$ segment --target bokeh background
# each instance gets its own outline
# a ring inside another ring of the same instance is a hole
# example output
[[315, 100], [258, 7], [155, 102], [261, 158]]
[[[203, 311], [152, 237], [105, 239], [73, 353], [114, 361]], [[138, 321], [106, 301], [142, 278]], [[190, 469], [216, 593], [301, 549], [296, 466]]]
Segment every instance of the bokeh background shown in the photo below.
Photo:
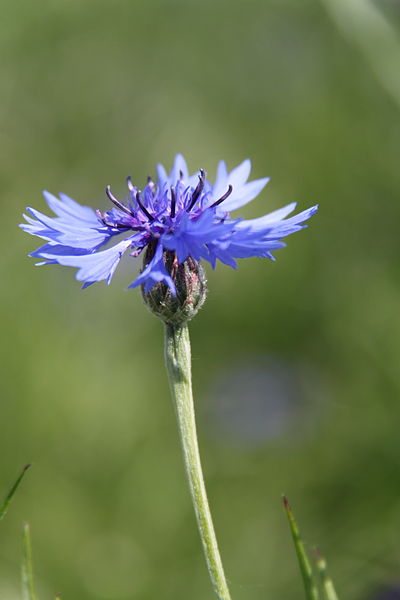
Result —
[[26, 204], [45, 210], [40, 190], [63, 191], [84, 204], [105, 209], [105, 184], [122, 195], [128, 173], [142, 186], [159, 161], [169, 167], [178, 150], [186, 156], [192, 172], [203, 166], [213, 178], [218, 160], [224, 157], [230, 168], [250, 156], [254, 178], [270, 175], [271, 183], [240, 215], [257, 216], [296, 200], [301, 210], [319, 201], [321, 209], [307, 230], [292, 236], [276, 263], [255, 259], [241, 262], [237, 272], [221, 265], [209, 275], [209, 300], [191, 326], [195, 391], [200, 442], [208, 489], [225, 566], [234, 599], [302, 598], [303, 590], [279, 495], [285, 491], [296, 511], [308, 549], [318, 545], [326, 556], [340, 596], [357, 599], [382, 597], [382, 591], [400, 580], [400, 513], [399, 290], [400, 144], [397, 30], [400, 26], [399, 2], [286, 0], [114, 0], [3, 0], [0, 26], [1, 98], [0, 103], [1, 173], [1, 374], [0, 495], [6, 490], [26, 461], [34, 464], [0, 528], [0, 600], [19, 599], [22, 521], [31, 521], [39, 598], [49, 598], [59, 591], [66, 600], [204, 599], [212, 597], [183, 473], [176, 426], [163, 363], [162, 326], [144, 307], [138, 291], [125, 291], [139, 265], [127, 258], [109, 287], [101, 283], [81, 292], [72, 268], [36, 268], [26, 255], [39, 244], [17, 228]]

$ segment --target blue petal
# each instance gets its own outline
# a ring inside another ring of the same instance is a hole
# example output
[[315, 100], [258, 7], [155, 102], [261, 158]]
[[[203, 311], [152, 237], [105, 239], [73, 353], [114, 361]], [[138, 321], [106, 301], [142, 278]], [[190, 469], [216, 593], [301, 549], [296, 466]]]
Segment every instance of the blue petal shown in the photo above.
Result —
[[241, 164], [236, 167], [230, 172], [228, 177], [228, 181], [233, 187], [239, 188], [245, 184], [250, 174], [251, 170], [251, 163], [250, 159], [245, 159]]
[[217, 170], [216, 180], [213, 189], [213, 199], [216, 200], [226, 192], [229, 184], [234, 188], [232, 194], [239, 192], [246, 182], [250, 174], [251, 168], [251, 160], [246, 159], [229, 173], [224, 161], [220, 161]]
[[210, 253], [214, 260], [218, 259], [227, 264], [229, 264], [228, 258], [246, 258], [256, 256], [261, 257], [274, 258], [270, 252], [285, 246], [281, 239], [305, 227], [304, 222], [312, 216], [317, 210], [317, 206], [312, 207], [288, 219], [279, 219], [280, 216], [286, 215], [293, 210], [295, 205], [291, 204], [270, 214], [258, 219], [237, 222], [233, 234], [225, 239], [216, 240], [209, 245]]
[[284, 221], [284, 223], [294, 225], [300, 224], [312, 217], [318, 210], [319, 206], [315, 205], [315, 206], [311, 207]]
[[89, 253], [86, 249], [70, 247], [62, 245], [51, 243], [47, 243], [29, 254], [29, 257], [33, 257], [46, 258], [46, 260], [50, 260], [49, 258], [50, 256], [57, 262], [55, 258], [61, 255], [65, 256], [78, 255], [85, 255]]
[[51, 240], [54, 236], [54, 229], [46, 228], [40, 223], [35, 220], [30, 218], [29, 216], [24, 214], [23, 216], [28, 222], [28, 224], [23, 223], [19, 225], [22, 230], [32, 235], [34, 235], [46, 240]]
[[220, 245], [218, 242], [214, 243], [208, 244], [209, 256], [206, 260], [211, 264], [213, 269], [215, 269], [217, 259], [223, 263], [235, 269], [238, 267], [236, 261], [229, 251], [228, 252], [225, 245]]
[[296, 202], [294, 202], [282, 208], [272, 212], [264, 216], [254, 219], [248, 220], [244, 220], [239, 223], [237, 228], [242, 228], [251, 229], [251, 231], [258, 231], [262, 230], [267, 229], [275, 222], [280, 221], [284, 218], [294, 210], [296, 206]]
[[154, 256], [146, 267], [133, 283], [129, 285], [129, 288], [134, 288], [140, 285], [144, 285], [144, 290], [146, 294], [159, 282], [164, 282], [169, 288], [172, 294], [176, 296], [176, 289], [173, 281], [166, 269], [163, 260], [163, 249], [162, 244], [158, 243]]
[[256, 235], [265, 239], [278, 239], [305, 228], [304, 222], [316, 213], [318, 209], [318, 205], [312, 207], [288, 219], [279, 218], [290, 213], [297, 205], [293, 203], [289, 205], [262, 217], [250, 220], [244, 220], [238, 223], [236, 230], [246, 231], [248, 236]]
[[87, 219], [82, 222], [74, 217], [73, 218], [49, 217], [32, 208], [28, 207], [27, 211], [34, 219], [25, 215], [28, 225], [22, 224], [21, 228], [30, 234], [38, 236], [46, 240], [51, 241], [68, 246], [92, 250], [103, 244], [109, 239], [121, 231], [102, 225], [96, 216], [96, 223], [90, 224]]
[[158, 163], [157, 168], [158, 187], [161, 191], [166, 185], [169, 185], [169, 178], [163, 165]]
[[251, 171], [251, 161], [247, 159], [228, 173], [224, 160], [220, 162], [217, 169], [216, 181], [212, 187], [212, 194], [210, 200], [210, 204], [218, 200], [227, 190], [230, 184], [233, 189], [227, 200], [217, 207], [217, 214], [221, 216], [226, 212], [230, 212], [245, 205], [256, 197], [266, 185], [270, 178], [259, 179], [252, 182], [246, 183]]
[[122, 241], [109, 249], [89, 254], [75, 255], [62, 255], [57, 247], [53, 253], [50, 247], [47, 252], [42, 251], [40, 256], [49, 260], [54, 260], [61, 265], [75, 267], [79, 269], [76, 275], [76, 280], [88, 283], [105, 280], [109, 283], [120, 260], [123, 254], [131, 244], [131, 239]]
[[226, 201], [223, 202], [218, 208], [219, 212], [231, 212], [245, 205], [254, 199], [259, 194], [269, 181], [269, 178], [262, 178], [264, 179], [255, 180], [240, 187], [233, 187], [233, 191]]
[[170, 234], [164, 234], [161, 239], [163, 246], [168, 249], [173, 250], [177, 253], [178, 260], [181, 264], [190, 255], [196, 260], [203, 258], [208, 259], [209, 254], [205, 244], [228, 235], [234, 230], [236, 222], [219, 222], [215, 220], [215, 215], [212, 209], [206, 210], [196, 219], [192, 219], [186, 213], [174, 232]]
[[60, 194], [61, 201], [48, 191], [44, 191], [43, 194], [49, 207], [54, 213], [60, 217], [63, 217], [69, 220], [74, 220], [80, 223], [83, 221], [98, 227], [99, 225], [99, 220], [95, 212], [91, 207], [83, 206], [64, 194]]
[[170, 178], [170, 184], [175, 186], [180, 179], [182, 173], [184, 182], [189, 177], [187, 165], [183, 155], [178, 153], [175, 158], [173, 167], [171, 171]]
[[240, 241], [231, 243], [226, 251], [231, 257], [238, 258], [263, 257], [271, 258], [270, 252], [286, 246], [285, 243], [277, 240], [253, 242], [244, 240]]
[[228, 172], [227, 167], [225, 161], [221, 160], [218, 164], [215, 182], [213, 186], [213, 198], [216, 200], [223, 195], [226, 191], [228, 187]]

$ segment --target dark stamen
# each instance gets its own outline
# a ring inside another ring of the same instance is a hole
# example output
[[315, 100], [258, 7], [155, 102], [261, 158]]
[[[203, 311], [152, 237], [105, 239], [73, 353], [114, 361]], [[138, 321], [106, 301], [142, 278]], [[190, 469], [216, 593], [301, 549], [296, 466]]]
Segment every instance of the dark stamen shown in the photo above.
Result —
[[96, 216], [102, 221], [104, 225], [112, 228], [121, 229], [131, 229], [128, 225], [117, 223], [110, 222], [108, 221], [106, 216], [98, 210], [96, 210]]
[[123, 204], [115, 198], [111, 192], [109, 184], [106, 188], [106, 193], [111, 202], [118, 208], [122, 211], [131, 216], [134, 217], [134, 214]]
[[142, 203], [140, 199], [140, 193], [139, 190], [136, 194], [136, 200], [141, 210], [147, 217], [151, 222], [152, 220], [153, 222], [154, 218], [147, 210]]
[[193, 193], [190, 204], [189, 205], [186, 210], [189, 212], [191, 211], [201, 194], [204, 188], [206, 175], [204, 170], [200, 168], [199, 182]]
[[131, 180], [131, 176], [128, 176], [126, 179], [127, 185], [130, 192], [134, 193], [134, 187]]
[[151, 177], [149, 175], [147, 179], [147, 184], [149, 188], [150, 188], [153, 193], [155, 189], [155, 184]]
[[171, 218], [174, 218], [175, 216], [176, 202], [176, 193], [174, 187], [171, 187], [171, 210], [170, 214]]
[[227, 192], [219, 199], [210, 206], [209, 208], [212, 208], [217, 206], [220, 204], [229, 197], [233, 190], [233, 186], [229, 184]]
[[184, 178], [183, 172], [181, 169], [179, 172], [179, 179], [181, 182]]

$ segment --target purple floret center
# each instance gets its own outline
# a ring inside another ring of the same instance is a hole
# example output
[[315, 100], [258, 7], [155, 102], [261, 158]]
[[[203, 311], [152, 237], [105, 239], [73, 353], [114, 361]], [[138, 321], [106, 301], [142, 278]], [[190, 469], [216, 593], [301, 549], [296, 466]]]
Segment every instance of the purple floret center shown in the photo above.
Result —
[[199, 180], [195, 189], [183, 185], [183, 173], [175, 186], [167, 186], [162, 189], [158, 188], [150, 178], [143, 192], [139, 190], [132, 184], [131, 177], [127, 177], [127, 182], [129, 193], [129, 202], [125, 204], [117, 199], [111, 191], [110, 185], [106, 189], [106, 195], [116, 208], [106, 212], [96, 211], [97, 216], [105, 226], [118, 229], [140, 231], [145, 231], [157, 238], [166, 231], [172, 233], [175, 222], [185, 214], [191, 214], [191, 218], [195, 219], [206, 209], [214, 209], [230, 196], [233, 190], [233, 185], [229, 185], [227, 191], [217, 200], [213, 204], [204, 206], [204, 200], [207, 195], [205, 191], [206, 173], [202, 168], [199, 173]]

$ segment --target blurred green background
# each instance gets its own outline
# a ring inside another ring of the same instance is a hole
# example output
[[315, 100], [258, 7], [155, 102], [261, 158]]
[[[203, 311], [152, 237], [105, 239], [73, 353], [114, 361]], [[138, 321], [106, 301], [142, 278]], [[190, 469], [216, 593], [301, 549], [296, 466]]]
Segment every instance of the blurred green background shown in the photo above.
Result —
[[[84, 204], [105, 209], [105, 184], [122, 195], [128, 173], [142, 186], [159, 160], [169, 168], [177, 151], [185, 154], [192, 172], [203, 166], [213, 179], [218, 159], [225, 158], [230, 168], [250, 156], [254, 178], [270, 175], [270, 185], [241, 215], [255, 217], [296, 200], [301, 210], [319, 201], [320, 211], [307, 230], [291, 237], [275, 263], [256, 259], [241, 262], [237, 272], [221, 265], [209, 275], [209, 300], [191, 326], [195, 389], [200, 443], [209, 494], [227, 575], [234, 599], [302, 598], [303, 590], [279, 494], [285, 491], [294, 507], [308, 547], [321, 546], [341, 597], [368, 599], [381, 587], [400, 580], [399, 289], [400, 147], [399, 105], [379, 80], [379, 65], [372, 66], [348, 28], [343, 33], [324, 3], [308, 0], [152, 0], [144, 1], [3, 0], [0, 25], [1, 99], [0, 104], [2, 229], [1, 234], [1, 452], [0, 489], [5, 492], [25, 462], [34, 463], [0, 529], [0, 600], [19, 599], [22, 522], [31, 521], [35, 568], [40, 599], [61, 592], [65, 600], [203, 599], [212, 597], [184, 476], [174, 416], [163, 365], [162, 326], [143, 306], [139, 292], [125, 290], [138, 266], [126, 259], [109, 288], [101, 283], [81, 292], [72, 269], [53, 267], [37, 269], [25, 255], [39, 243], [16, 228], [26, 204], [45, 210], [40, 190], [63, 191]], [[375, 5], [396, 28], [400, 26], [400, 3], [383, 0]], [[360, 24], [364, 47], [373, 50], [376, 38]], [[399, 64], [382, 61], [398, 78]]]

